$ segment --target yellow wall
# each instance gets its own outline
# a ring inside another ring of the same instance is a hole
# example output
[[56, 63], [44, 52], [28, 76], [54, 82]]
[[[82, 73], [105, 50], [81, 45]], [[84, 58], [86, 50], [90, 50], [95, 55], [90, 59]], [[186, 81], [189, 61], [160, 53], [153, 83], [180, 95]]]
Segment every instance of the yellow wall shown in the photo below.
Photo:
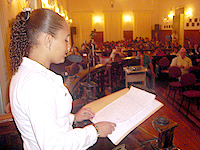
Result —
[[91, 25], [92, 19], [92, 14], [90, 13], [77, 13], [73, 14], [73, 22], [71, 26], [75, 26], [76, 28], [76, 33], [78, 33], [74, 35], [74, 41], [75, 45], [79, 47], [80, 48], [82, 43], [83, 43], [85, 39], [88, 43], [89, 42], [91, 37], [90, 36], [92, 29], [93, 31], [92, 27], [92, 23]]
[[[18, 5], [23, 4], [19, 2], [21, 1], [13, 0], [14, 1], [10, 4], [6, 1], [8, 0], [2, 0], [4, 1], [0, 1], [0, 7], [1, 5], [0, 12], [1, 31], [0, 34], [1, 37], [0, 48], [1, 57], [0, 62], [0, 78], [2, 94], [3, 102], [3, 109], [9, 100], [8, 95], [8, 87], [10, 78], [9, 61], [9, 40], [10, 34], [9, 22], [11, 22], [12, 17], [13, 17], [18, 13], [21, 6]], [[1, 114], [3, 111], [1, 106], [1, 108]], [[2, 7], [3, 6], [5, 7]]]
[[147, 37], [151, 39], [151, 12], [139, 12], [135, 13], [135, 19], [134, 34], [135, 32], [134, 37], [143, 37], [143, 38]]
[[[72, 13], [71, 15], [73, 19], [73, 21], [71, 25], [72, 26], [76, 27], [76, 35], [74, 35], [74, 42], [76, 46], [80, 47], [84, 40], [89, 41], [91, 37], [87, 35], [90, 35], [92, 30], [96, 29], [97, 32], [102, 31], [103, 31], [104, 35], [104, 41], [116, 41], [123, 40], [123, 31], [134, 31], [133, 33], [133, 37], [146, 37], [151, 38], [151, 34], [152, 12], [150, 11], [141, 12], [137, 12], [133, 13], [132, 11], [127, 11], [129, 12], [113, 12], [93, 13], [88, 12], [76, 13]], [[127, 17], [129, 17], [130, 20], [126, 20]]]
[[9, 101], [8, 91], [10, 78], [11, 78], [11, 74], [9, 66], [9, 49], [10, 33], [10, 29], [9, 25], [14, 17], [21, 11], [22, 11], [22, 8], [26, 7], [29, 5], [26, 0], [12, 0], [11, 4], [10, 2], [9, 4], [7, 0], [0, 0], [0, 23], [1, 23], [0, 26], [0, 79], [1, 89], [3, 102], [3, 106], [4, 107], [0, 106], [0, 113], [4, 112], [4, 110], [5, 106]]

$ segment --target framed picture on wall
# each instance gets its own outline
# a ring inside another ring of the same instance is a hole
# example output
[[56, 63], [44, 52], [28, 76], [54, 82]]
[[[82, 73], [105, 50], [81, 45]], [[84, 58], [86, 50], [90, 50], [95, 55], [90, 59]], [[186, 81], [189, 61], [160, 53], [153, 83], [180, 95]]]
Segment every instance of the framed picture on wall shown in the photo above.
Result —
[[195, 26], [195, 23], [192, 23], [192, 26]]

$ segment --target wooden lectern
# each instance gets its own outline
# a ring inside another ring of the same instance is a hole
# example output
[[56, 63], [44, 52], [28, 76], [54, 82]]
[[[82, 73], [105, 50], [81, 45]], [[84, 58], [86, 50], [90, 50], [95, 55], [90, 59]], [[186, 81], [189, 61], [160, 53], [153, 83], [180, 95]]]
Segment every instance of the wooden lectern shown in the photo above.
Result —
[[152, 122], [153, 127], [159, 132], [158, 140], [158, 144], [157, 145], [153, 145], [154, 149], [157, 150], [179, 150], [179, 148], [173, 145], [173, 140], [174, 128], [179, 126], [178, 125], [178, 124], [172, 120], [164, 117], [156, 117]]

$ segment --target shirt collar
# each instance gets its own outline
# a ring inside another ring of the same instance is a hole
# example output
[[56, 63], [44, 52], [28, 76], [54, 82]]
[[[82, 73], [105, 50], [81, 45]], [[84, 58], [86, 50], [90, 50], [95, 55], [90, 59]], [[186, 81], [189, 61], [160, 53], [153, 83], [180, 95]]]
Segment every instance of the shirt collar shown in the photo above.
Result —
[[29, 58], [25, 57], [23, 57], [22, 61], [21, 66], [25, 66], [30, 68], [34, 70], [40, 71], [51, 76], [55, 76], [56, 74], [45, 67], [39, 63]]
[[60, 85], [61, 86], [63, 87], [64, 86], [63, 84], [63, 80], [61, 76], [59, 75], [58, 75], [52, 71], [48, 69], [39, 63], [35, 61], [30, 59], [31, 58], [23, 57], [23, 60], [20, 66], [24, 67], [22, 66], [24, 66], [32, 69], [43, 73], [45, 74]]

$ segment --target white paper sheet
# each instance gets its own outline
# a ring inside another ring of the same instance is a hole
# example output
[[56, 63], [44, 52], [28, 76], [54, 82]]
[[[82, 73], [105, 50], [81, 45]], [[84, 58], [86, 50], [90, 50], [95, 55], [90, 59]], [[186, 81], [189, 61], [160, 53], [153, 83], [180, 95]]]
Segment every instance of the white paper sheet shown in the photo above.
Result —
[[108, 137], [112, 142], [113, 144], [117, 145], [126, 136], [134, 129], [149, 117], [163, 106], [163, 104], [155, 99], [155, 95], [140, 89], [133, 87], [131, 87], [128, 92], [111, 103], [96, 113], [94, 118], [93, 118], [92, 122], [95, 123], [102, 121], [106, 121], [115, 122], [117, 125], [115, 129], [115, 131], [111, 132], [113, 133], [108, 135]]
[[93, 117], [93, 122], [96, 123], [102, 121], [108, 121], [116, 123], [120, 123], [125, 121], [129, 119], [136, 114], [142, 110], [153, 102], [155, 98], [155, 95], [151, 93], [145, 91], [134, 87], [131, 87], [129, 91], [124, 95], [119, 98], [96, 113], [94, 119]]
[[138, 126], [144, 121], [157, 111], [159, 109], [163, 106], [163, 104], [156, 100], [155, 100], [151, 103], [152, 104], [148, 106], [140, 112], [133, 116], [128, 120], [124, 122], [120, 123], [118, 123], [115, 129], [116, 130], [111, 133], [113, 134], [109, 134], [108, 137], [112, 142], [112, 143], [116, 145], [134, 129]]

